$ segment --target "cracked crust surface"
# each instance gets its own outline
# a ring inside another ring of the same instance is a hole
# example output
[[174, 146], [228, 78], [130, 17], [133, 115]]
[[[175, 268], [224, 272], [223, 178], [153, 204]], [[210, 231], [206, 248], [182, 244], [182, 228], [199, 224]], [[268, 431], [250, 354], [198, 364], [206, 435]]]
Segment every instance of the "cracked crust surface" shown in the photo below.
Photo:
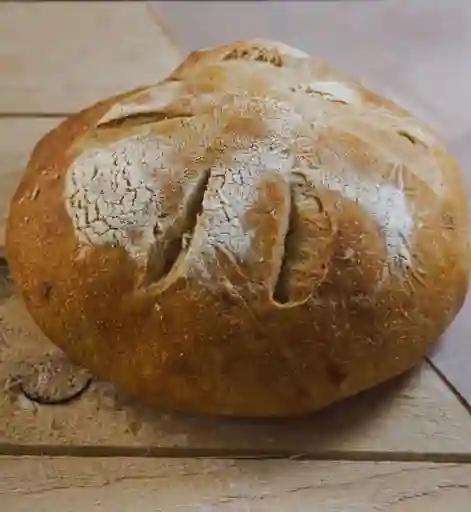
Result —
[[391, 378], [419, 361], [460, 310], [468, 288], [469, 247], [467, 198], [459, 167], [431, 129], [394, 103], [364, 88], [359, 82], [326, 63], [279, 43], [254, 39], [193, 53], [164, 81], [98, 103], [68, 119], [38, 142], [11, 204], [6, 249], [11, 272], [37, 325], [75, 361], [153, 405], [185, 410], [235, 415], [287, 415], [309, 412]]

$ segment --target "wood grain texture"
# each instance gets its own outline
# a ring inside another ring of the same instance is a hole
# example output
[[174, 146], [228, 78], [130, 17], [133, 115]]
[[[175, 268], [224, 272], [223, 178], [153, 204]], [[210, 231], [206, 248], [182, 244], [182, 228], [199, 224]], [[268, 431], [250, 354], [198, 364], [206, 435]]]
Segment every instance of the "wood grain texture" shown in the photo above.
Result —
[[68, 114], [105, 97], [143, 85], [156, 82], [166, 75], [180, 60], [179, 52], [161, 28], [145, 2], [40, 2], [20, 3], [9, 2], [0, 4], [0, 113], [45, 113], [56, 112]]
[[[31, 151], [38, 140], [47, 132], [60, 122], [62, 119], [48, 118], [0, 118], [0, 248], [4, 242], [4, 231], [5, 223], [8, 212], [10, 198], [14, 192], [22, 176], [22, 171], [27, 163]], [[0, 4], [0, 18], [2, 7]]]
[[413, 512], [468, 512], [471, 499], [471, 465], [460, 464], [343, 462], [257, 461], [228, 460], [138, 459], [117, 458], [113, 459], [0, 458], [0, 501], [5, 511], [12, 512], [48, 512], [52, 510], [63, 510], [69, 512], [161, 512], [183, 511], [214, 512]]
[[0, 448], [0, 454], [35, 454], [41, 452], [52, 454], [123, 455], [150, 454], [163, 456], [167, 454], [190, 455], [211, 454], [263, 456], [353, 457], [357, 459], [403, 458], [408, 459], [426, 457], [431, 460], [454, 460], [454, 454], [471, 455], [471, 418], [452, 393], [427, 365], [408, 376], [336, 405], [314, 416], [292, 420], [262, 421], [193, 416], [149, 409], [120, 394], [109, 383], [95, 382], [78, 400], [65, 405], [41, 406], [27, 400], [14, 383], [23, 365], [33, 362], [46, 353], [56, 350], [40, 332], [27, 313], [22, 302], [10, 285], [4, 283], [0, 303], [0, 391]]

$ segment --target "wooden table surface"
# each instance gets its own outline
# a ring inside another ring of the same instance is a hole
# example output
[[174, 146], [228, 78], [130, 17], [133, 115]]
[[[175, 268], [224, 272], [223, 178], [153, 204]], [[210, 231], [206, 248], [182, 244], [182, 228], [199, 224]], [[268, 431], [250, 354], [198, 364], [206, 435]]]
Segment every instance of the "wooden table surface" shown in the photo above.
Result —
[[[404, 377], [307, 418], [275, 422], [206, 418], [149, 410], [120, 395], [110, 384], [96, 382], [78, 399], [66, 405], [40, 406], [28, 400], [11, 381], [16, 367], [46, 352], [55, 350], [33, 324], [11, 284], [0, 282], [0, 509], [9, 512], [62, 510], [67, 512], [164, 511], [195, 510], [199, 511], [406, 512], [468, 512], [471, 508], [471, 415], [428, 362]], [[72, 112], [106, 96], [160, 79], [177, 63], [181, 55], [144, 2], [83, 3], [0, 4], [0, 246], [10, 196], [33, 147], [39, 137]]]

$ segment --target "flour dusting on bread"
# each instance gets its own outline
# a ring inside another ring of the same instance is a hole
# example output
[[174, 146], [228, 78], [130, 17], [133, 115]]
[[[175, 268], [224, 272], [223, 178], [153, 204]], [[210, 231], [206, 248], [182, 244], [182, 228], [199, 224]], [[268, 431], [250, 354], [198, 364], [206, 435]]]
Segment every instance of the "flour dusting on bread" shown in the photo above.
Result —
[[[403, 134], [414, 133], [429, 142], [418, 122], [385, 106], [372, 107], [362, 94], [363, 89], [334, 71], [328, 71], [322, 66], [298, 65], [299, 60], [308, 62], [307, 55], [280, 43], [256, 40], [237, 46], [231, 54], [222, 48], [200, 52], [196, 63], [198, 76], [204, 76], [205, 65], [213, 74], [216, 63], [224, 79], [224, 89], [219, 90], [215, 81], [210, 81], [210, 93], [191, 82], [187, 67], [181, 79], [168, 81], [139, 91], [113, 106], [97, 123], [96, 130], [104, 130], [114, 122], [129, 118], [132, 127], [132, 116], [149, 115], [140, 122], [141, 128], [149, 125], [144, 138], [125, 136], [116, 142], [86, 149], [76, 159], [68, 171], [65, 190], [66, 204], [80, 243], [95, 246], [110, 244], [122, 247], [143, 266], [166, 250], [169, 238], [181, 237], [179, 270], [191, 271], [192, 266], [207, 276], [219, 250], [223, 250], [236, 262], [250, 261], [257, 252], [254, 236], [256, 229], [247, 222], [247, 213], [255, 208], [270, 210], [260, 198], [260, 186], [275, 172], [288, 184], [295, 160], [298, 140], [306, 139], [316, 153], [319, 133], [326, 127], [333, 127], [332, 137], [339, 137], [334, 129], [357, 130], [356, 137], [367, 141], [376, 121], [384, 136], [389, 132], [392, 140], [401, 136], [400, 125], [409, 127]], [[403, 177], [387, 171], [389, 162], [370, 179], [354, 171], [350, 156], [339, 151], [336, 156], [342, 168], [331, 168], [328, 164], [309, 169], [307, 176], [313, 187], [324, 187], [339, 193], [344, 200], [354, 202], [374, 220], [383, 239], [388, 257], [384, 265], [405, 272], [410, 267], [414, 224], [414, 217], [404, 188]], [[194, 220], [193, 233], [182, 233], [176, 217], [168, 214], [156, 238], [154, 227], [161, 222], [162, 204], [183, 187], [190, 175], [208, 172], [206, 188], [202, 193], [200, 210]], [[380, 152], [397, 167], [407, 162], [412, 171], [428, 158], [433, 171], [433, 159], [424, 146], [412, 147], [416, 142], [410, 135], [411, 147], [384, 144]], [[185, 125], [161, 125], [169, 116], [169, 104], [174, 116], [190, 116]], [[292, 92], [306, 93], [302, 104], [291, 102], [285, 93], [290, 82]], [[260, 81], [259, 92], [247, 93], [243, 83], [254, 85], [255, 76]], [[184, 153], [189, 140], [197, 141], [199, 136], [200, 148]], [[278, 85], [274, 79], [281, 62], [284, 74]], [[281, 262], [273, 262], [272, 277], [277, 275]], [[273, 51], [295, 60], [278, 61]], [[163, 190], [161, 180], [167, 175], [170, 185]], [[237, 65], [237, 61], [251, 57], [249, 64]], [[275, 236], [271, 242], [277, 245], [284, 243]], [[311, 69], [310, 81], [306, 82], [306, 69]], [[277, 65], [266, 67], [268, 60]], [[277, 222], [286, 222], [281, 214]]]
[[[263, 237], [264, 223], [263, 218], [258, 222], [249, 221], [250, 212], [259, 209], [259, 216], [272, 217], [281, 203], [270, 205], [260, 192], [264, 185], [280, 188], [280, 182], [284, 182], [286, 187], [279, 195], [289, 203], [288, 186], [286, 177], [293, 164], [293, 156], [282, 148], [266, 143], [252, 143], [247, 150], [234, 151], [224, 163], [219, 162], [211, 170], [211, 177], [203, 200], [201, 217], [198, 223], [198, 230], [195, 234], [195, 243], [191, 249], [188, 263], [190, 272], [197, 270], [205, 278], [210, 277], [216, 281], [217, 269], [214, 265], [218, 251], [222, 251], [238, 265], [244, 262], [261, 263], [260, 242], [254, 243], [257, 234]], [[278, 227], [278, 236], [274, 235], [274, 251], [282, 243], [286, 232], [286, 215], [281, 215]], [[281, 261], [275, 262], [270, 258], [268, 265], [278, 270]], [[265, 281], [274, 280], [272, 271]]]
[[323, 168], [310, 169], [308, 177], [316, 186], [325, 186], [331, 190], [338, 192], [346, 199], [357, 203], [371, 215], [384, 238], [389, 258], [387, 263], [391, 268], [396, 267], [402, 270], [406, 270], [411, 263], [410, 245], [414, 226], [414, 218], [406, 199], [404, 191], [388, 183], [379, 183], [359, 177], [356, 173], [346, 170], [339, 173], [332, 173], [329, 169]]
[[80, 244], [96, 246], [101, 245], [123, 246], [135, 259], [145, 257], [154, 239], [151, 227], [157, 222], [159, 208], [150, 172], [153, 168], [153, 162], [162, 155], [155, 143], [149, 144], [144, 143], [137, 138], [129, 138], [106, 147], [98, 147], [87, 149], [74, 161], [67, 174], [64, 191], [66, 198], [66, 206], [74, 225], [77, 238]]
[[301, 89], [308, 94], [312, 93], [316, 93], [324, 96], [327, 100], [340, 102], [351, 105], [355, 105], [361, 102], [361, 97], [356, 91], [346, 85], [336, 81], [317, 81], [312, 84], [306, 85], [302, 85]]

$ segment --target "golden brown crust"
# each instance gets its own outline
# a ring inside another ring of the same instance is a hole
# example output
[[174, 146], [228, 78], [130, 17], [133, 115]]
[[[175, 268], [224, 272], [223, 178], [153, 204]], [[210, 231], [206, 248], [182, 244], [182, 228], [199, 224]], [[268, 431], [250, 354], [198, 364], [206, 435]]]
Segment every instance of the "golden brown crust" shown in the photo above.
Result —
[[432, 131], [405, 111], [326, 64], [275, 42], [247, 41], [191, 54], [166, 81], [100, 102], [67, 120], [38, 142], [11, 203], [6, 250], [11, 272], [33, 317], [42, 330], [76, 362], [152, 404], [176, 409], [234, 415], [288, 415], [309, 412], [387, 380], [418, 362], [460, 310], [468, 288], [469, 245], [467, 200], [460, 169]]

